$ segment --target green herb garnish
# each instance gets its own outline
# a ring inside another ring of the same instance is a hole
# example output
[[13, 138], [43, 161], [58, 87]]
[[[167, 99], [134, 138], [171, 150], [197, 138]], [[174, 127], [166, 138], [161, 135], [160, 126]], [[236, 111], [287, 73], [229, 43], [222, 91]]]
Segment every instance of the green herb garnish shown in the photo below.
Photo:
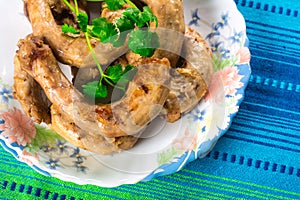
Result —
[[128, 45], [129, 47], [133, 52], [138, 54], [142, 56], [143, 57], [148, 57], [152, 56], [155, 50], [155, 49], [159, 47], [159, 39], [157, 34], [153, 32], [142, 30], [135, 30], [130, 33], [130, 36], [128, 40]]
[[107, 5], [108, 9], [114, 11], [119, 9], [126, 3], [125, 0], [105, 0], [105, 1]]
[[[135, 4], [130, 0], [98, 0], [101, 1], [105, 1], [109, 10], [119, 10], [126, 2], [133, 8], [128, 8], [124, 11], [122, 16], [113, 23], [109, 22], [106, 18], [102, 17], [96, 18], [92, 20], [91, 25], [88, 24], [89, 20], [88, 15], [84, 12], [78, 10], [77, 0], [74, 0], [74, 8], [67, 0], [63, 0], [64, 2], [77, 17], [77, 21], [79, 29], [77, 29], [71, 25], [65, 24], [62, 27], [62, 32], [65, 33], [77, 34], [84, 33], [86, 40], [88, 46], [94, 59], [100, 74], [100, 80], [90, 82], [82, 86], [84, 94], [88, 97], [98, 99], [107, 97], [108, 94], [107, 84], [113, 87], [118, 88], [125, 91], [125, 87], [132, 78], [128, 72], [136, 69], [133, 66], [129, 65], [123, 70], [121, 65], [109, 66], [104, 74], [101, 66], [98, 61], [90, 41], [91, 38], [98, 40], [104, 43], [110, 43], [115, 47], [119, 47], [123, 45], [129, 33], [128, 44], [129, 49], [143, 57], [151, 57], [156, 49], [160, 45], [157, 33], [150, 31], [150, 22], [155, 22], [158, 27], [158, 22], [157, 18], [147, 6], [143, 7], [143, 11], [139, 10]], [[146, 29], [140, 29], [145, 26], [149, 28]], [[133, 30], [137, 26], [139, 29]]]
[[62, 27], [62, 32], [65, 33], [80, 34], [80, 31], [78, 30], [74, 27], [72, 25], [64, 24]]

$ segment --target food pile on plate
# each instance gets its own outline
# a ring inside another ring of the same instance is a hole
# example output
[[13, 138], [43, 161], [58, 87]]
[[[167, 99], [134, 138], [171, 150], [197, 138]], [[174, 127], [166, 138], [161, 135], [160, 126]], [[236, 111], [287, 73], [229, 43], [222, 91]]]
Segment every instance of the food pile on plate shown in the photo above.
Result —
[[[58, 0], [24, 0], [24, 11], [32, 26], [33, 32], [23, 39], [19, 40], [14, 62], [14, 96], [20, 103], [27, 115], [33, 118], [36, 123], [46, 123], [54, 130], [65, 139], [76, 146], [100, 154], [109, 154], [132, 148], [149, 123], [158, 116], [171, 123], [176, 121], [196, 106], [207, 92], [213, 71], [212, 63], [212, 56], [209, 48], [199, 34], [184, 23], [182, 0], [163, 0], [159, 1], [147, 0], [108, 0], [97, 3], [88, 3], [83, 0], [78, 1]], [[62, 66], [67, 66], [71, 73], [71, 77], [64, 72]]]

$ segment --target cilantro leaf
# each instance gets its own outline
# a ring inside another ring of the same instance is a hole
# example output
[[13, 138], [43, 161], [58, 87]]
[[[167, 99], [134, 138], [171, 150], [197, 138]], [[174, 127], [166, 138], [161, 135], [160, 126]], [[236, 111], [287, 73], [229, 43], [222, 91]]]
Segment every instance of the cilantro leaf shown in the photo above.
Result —
[[131, 32], [128, 41], [128, 46], [133, 52], [138, 54], [142, 56], [143, 57], [151, 57], [153, 54], [156, 48], [158, 48], [160, 45], [159, 38], [157, 34], [157, 33], [146, 30], [136, 30]]
[[107, 76], [113, 81], [113, 82], [118, 84], [118, 86], [125, 88], [125, 84], [127, 84], [133, 77], [135, 73], [133, 73], [136, 68], [135, 68], [131, 65], [127, 65], [124, 69], [123, 71], [122, 69], [122, 65], [120, 64], [116, 64], [118, 65], [110, 66], [108, 67], [106, 71]]
[[138, 68], [131, 66], [133, 65], [127, 65], [124, 70], [119, 73], [119, 75], [117, 75], [119, 79], [117, 80], [119, 81], [115, 81], [115, 87], [121, 90], [123, 90], [124, 93], [126, 90], [126, 88], [128, 84], [134, 77], [136, 73], [137, 69]]
[[110, 66], [106, 69], [106, 73], [109, 78], [115, 83], [117, 83], [121, 77], [122, 72], [122, 68], [121, 64], [116, 64], [118, 65]]
[[60, 28], [62, 28], [62, 32], [65, 33], [79, 34], [81, 32], [74, 27], [71, 25], [65, 24]]
[[119, 9], [125, 4], [125, 0], [105, 0], [105, 1], [107, 5], [108, 9], [114, 11]]
[[89, 21], [88, 16], [85, 12], [79, 12], [77, 17], [78, 23], [79, 26], [82, 31], [85, 32], [87, 31], [88, 21]]
[[143, 27], [145, 24], [145, 22], [142, 15], [140, 10], [136, 8], [127, 8], [123, 13], [124, 17], [125, 16], [132, 21], [139, 27]]
[[137, 70], [137, 68], [132, 66], [133, 65], [127, 65], [123, 71], [119, 80], [117, 84], [119, 84], [117, 85], [125, 90], [125, 88], [129, 81], [131, 81], [134, 77], [135, 74]]
[[126, 39], [126, 34], [123, 33], [119, 35], [115, 35], [111, 37], [109, 42], [115, 47], [119, 47], [123, 45]]
[[129, 64], [129, 65], [126, 66], [122, 73], [122, 76], [127, 74], [127, 72], [131, 71], [133, 68], [133, 66]]
[[102, 18], [96, 18], [92, 20], [92, 28], [90, 34], [94, 36], [99, 37], [99, 38], [106, 34], [104, 29], [106, 29], [107, 23], [107, 22], [106, 18], [100, 17]]
[[90, 82], [84, 85], [82, 85], [83, 91], [84, 94], [90, 98], [97, 99], [104, 98], [108, 95], [108, 91], [106, 86], [101, 83], [100, 82], [100, 85], [98, 81], [92, 81], [94, 82]]
[[153, 13], [150, 8], [151, 7], [145, 6], [143, 8], [143, 12], [141, 13], [142, 17], [142, 20], [143, 18], [144, 22], [149, 22], [147, 21], [155, 22], [156, 24], [156, 28], [158, 25], [158, 20], [157, 18]]
[[[94, 18], [91, 25], [89, 25], [89, 19], [88, 14], [82, 11], [78, 12], [78, 5], [75, 4], [76, 8], [71, 7], [72, 12], [75, 12], [77, 16], [77, 22], [80, 30], [79, 30], [71, 25], [64, 24], [62, 27], [62, 32], [67, 33], [80, 34], [81, 30], [85, 34], [88, 47], [93, 54], [95, 54], [90, 42], [90, 37], [99, 40], [103, 43], [111, 43], [114, 47], [118, 47], [124, 44], [129, 33], [128, 44], [129, 49], [143, 57], [148, 57], [152, 56], [156, 48], [160, 46], [159, 39], [157, 33], [147, 30], [145, 31], [140, 29], [134, 30], [136, 27], [141, 28], [145, 26], [149, 27], [150, 22], [155, 22], [158, 27], [158, 20], [149, 7], [145, 6], [142, 11], [130, 0], [98, 0], [101, 1], [105, 1], [109, 10], [118, 10], [127, 3], [133, 8], [128, 8], [123, 12], [121, 17], [114, 23], [109, 22], [105, 17]], [[120, 64], [108, 67], [105, 73], [104, 73], [97, 59], [95, 61], [100, 73], [100, 81], [93, 81], [86, 84], [82, 85], [83, 93], [90, 98], [98, 99], [107, 97], [108, 93], [108, 85], [124, 90], [124, 92], [129, 81], [133, 79], [137, 68], [130, 65], [127, 65], [124, 70]], [[68, 0], [63, 2], [68, 5]]]
[[143, 12], [136, 8], [127, 8], [123, 13], [124, 17], [125, 16], [132, 21], [140, 28], [146, 25], [148, 26], [150, 24], [146, 24], [150, 21], [151, 22], [156, 22], [156, 26], [158, 26], [158, 21], [157, 17], [156, 17], [148, 6], [144, 6], [143, 8]]
[[121, 33], [126, 31], [134, 29], [135, 25], [135, 22], [132, 20], [127, 16], [124, 15], [122, 16], [118, 19], [116, 21], [116, 26], [119, 30]]
[[127, 36], [130, 31], [134, 29], [135, 25], [134, 21], [130, 20], [128, 17], [123, 15], [118, 19], [117, 19], [115, 24], [117, 29], [119, 30], [119, 31], [118, 35], [112, 36], [111, 40], [110, 40], [113, 46], [115, 47], [119, 47], [123, 45], [126, 40]]
[[108, 22], [106, 18], [102, 17], [100, 18], [95, 18], [92, 22], [93, 28], [92, 26], [91, 34], [94, 36], [99, 37], [102, 42], [104, 43], [108, 43], [108, 42], [112, 43], [118, 39], [118, 33], [114, 24], [110, 22]]

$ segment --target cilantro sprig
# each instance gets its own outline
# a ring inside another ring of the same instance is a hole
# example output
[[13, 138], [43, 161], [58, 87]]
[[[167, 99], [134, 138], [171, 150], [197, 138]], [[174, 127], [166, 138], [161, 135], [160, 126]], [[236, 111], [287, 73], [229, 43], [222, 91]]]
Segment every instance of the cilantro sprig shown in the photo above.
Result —
[[87, 44], [91, 52], [100, 73], [100, 79], [101, 80], [97, 81], [90, 82], [82, 86], [84, 94], [91, 98], [98, 99], [107, 97], [108, 93], [108, 91], [107, 86], [102, 82], [104, 81], [109, 85], [116, 88], [120, 89], [124, 91], [127, 84], [130, 80], [128, 71], [133, 71], [135, 70], [133, 66], [131, 65], [127, 65], [123, 71], [122, 67], [123, 66], [119, 64], [117, 65], [110, 66], [106, 69], [106, 73], [104, 73], [101, 66], [98, 61], [89, 39], [88, 33], [85, 33]]
[[[95, 53], [90, 41], [91, 38], [98, 40], [104, 43], [110, 43], [115, 47], [119, 47], [123, 45], [128, 35], [128, 45], [129, 49], [143, 57], [150, 57], [154, 54], [155, 49], [159, 47], [159, 39], [157, 33], [150, 31], [150, 23], [153, 22], [158, 26], [158, 21], [156, 16], [152, 12], [150, 8], [146, 6], [141, 10], [130, 0], [97, 0], [100, 1], [105, 1], [108, 9], [113, 10], [117, 10], [123, 7], [127, 3], [132, 7], [126, 9], [121, 17], [117, 19], [115, 23], [109, 22], [106, 18], [102, 17], [96, 18], [92, 20], [91, 24], [89, 24], [89, 18], [86, 12], [79, 11], [78, 7], [77, 0], [74, 0], [74, 7], [66, 0], [63, 1], [77, 17], [78, 28], [68, 24], [64, 24], [62, 27], [62, 33], [69, 33], [76, 35], [84, 33], [86, 41], [100, 74], [99, 81], [92, 81], [82, 86], [84, 94], [88, 97], [98, 99], [107, 97], [108, 93], [107, 84], [111, 86], [125, 91], [125, 87], [132, 77], [127, 73], [136, 69], [132, 66], [128, 64], [123, 70], [121, 65], [109, 66], [104, 73]], [[142, 27], [147, 27], [146, 29]]]

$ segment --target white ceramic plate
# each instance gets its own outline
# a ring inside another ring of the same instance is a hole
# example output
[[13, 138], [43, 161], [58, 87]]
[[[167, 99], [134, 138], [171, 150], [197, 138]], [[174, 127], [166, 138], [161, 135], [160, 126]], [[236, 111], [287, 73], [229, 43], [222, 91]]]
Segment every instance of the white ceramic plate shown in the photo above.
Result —
[[[246, 28], [244, 19], [237, 9], [233, 0], [185, 0], [184, 3], [186, 23], [199, 32], [206, 40], [213, 52], [215, 72], [209, 91], [210, 95], [208, 95], [198, 104], [194, 110], [175, 123], [166, 123], [159, 119], [155, 120], [146, 131], [146, 135], [151, 136], [143, 139], [132, 149], [115, 155], [104, 156], [91, 153], [77, 148], [59, 139], [56, 134], [48, 130], [46, 124], [38, 124], [34, 127], [31, 120], [22, 113], [20, 105], [12, 96], [13, 74], [13, 57], [17, 48], [17, 41], [31, 32], [31, 27], [27, 19], [23, 14], [23, 2], [19, 0], [13, 0], [0, 6], [0, 17], [7, 20], [1, 20], [0, 55], [0, 111], [2, 118], [0, 125], [0, 142], [4, 148], [19, 160], [26, 163], [39, 173], [79, 184], [92, 184], [104, 187], [113, 187], [125, 184], [132, 184], [144, 180], [150, 180], [155, 177], [176, 172], [188, 163], [207, 154], [218, 140], [228, 129], [234, 116], [237, 112], [244, 95], [244, 91], [248, 82], [251, 71], [249, 63], [250, 59], [250, 53], [247, 45]], [[24, 140], [21, 133], [29, 134], [33, 127], [38, 132], [31, 145]], [[43, 134], [48, 134], [47, 138], [37, 137]]]

